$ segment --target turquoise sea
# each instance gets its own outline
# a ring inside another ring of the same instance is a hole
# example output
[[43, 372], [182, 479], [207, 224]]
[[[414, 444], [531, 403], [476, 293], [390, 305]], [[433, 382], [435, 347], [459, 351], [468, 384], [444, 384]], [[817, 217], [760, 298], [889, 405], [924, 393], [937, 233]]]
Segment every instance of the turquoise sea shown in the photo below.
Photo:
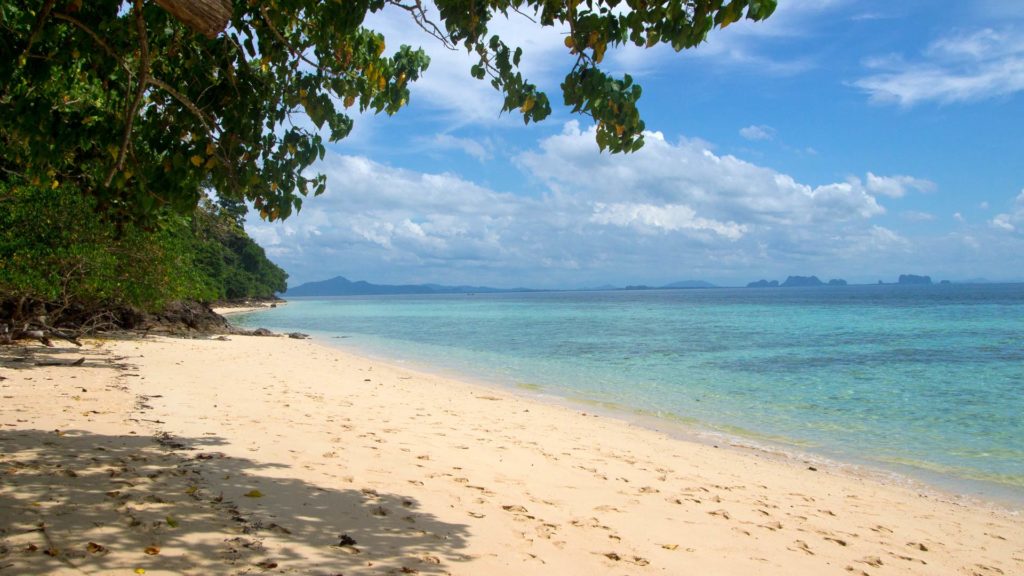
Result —
[[349, 297], [292, 300], [284, 307], [233, 317], [236, 324], [282, 331], [303, 331], [353, 350], [406, 363], [684, 425], [706, 433], [717, 433], [938, 482], [961, 491], [1024, 502], [1024, 284], [1002, 285], [866, 286], [815, 288], [725, 289]]

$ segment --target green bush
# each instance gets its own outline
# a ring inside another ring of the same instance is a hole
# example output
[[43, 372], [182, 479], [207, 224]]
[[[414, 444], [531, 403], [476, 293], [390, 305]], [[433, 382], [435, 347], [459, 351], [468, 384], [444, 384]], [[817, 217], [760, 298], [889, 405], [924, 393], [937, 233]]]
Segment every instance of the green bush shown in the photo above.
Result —
[[74, 306], [80, 309], [127, 307], [156, 312], [169, 302], [179, 300], [213, 301], [231, 298], [269, 297], [286, 289], [287, 274], [267, 259], [263, 250], [245, 234], [238, 216], [219, 210], [215, 204], [206, 201], [191, 218], [167, 213], [161, 216], [152, 230], [141, 229], [130, 224], [112, 224], [96, 214], [93, 200], [65, 187], [11, 187], [0, 182], [0, 300], [10, 303], [28, 302], [43, 303], [50, 309]]

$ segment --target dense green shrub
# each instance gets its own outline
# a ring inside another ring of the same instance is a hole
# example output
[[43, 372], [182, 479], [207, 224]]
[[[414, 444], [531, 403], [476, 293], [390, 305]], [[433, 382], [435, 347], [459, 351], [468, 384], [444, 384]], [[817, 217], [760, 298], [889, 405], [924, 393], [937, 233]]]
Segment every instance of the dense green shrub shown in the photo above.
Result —
[[147, 311], [157, 311], [170, 301], [185, 300], [209, 301], [270, 296], [286, 289], [286, 273], [267, 259], [263, 250], [245, 234], [237, 215], [205, 201], [191, 218], [168, 213], [161, 216], [151, 231], [128, 224], [112, 224], [97, 215], [91, 199], [64, 187], [9, 187], [0, 182], [0, 299], [13, 308], [44, 305], [49, 312], [66, 308], [93, 310], [126, 306]]

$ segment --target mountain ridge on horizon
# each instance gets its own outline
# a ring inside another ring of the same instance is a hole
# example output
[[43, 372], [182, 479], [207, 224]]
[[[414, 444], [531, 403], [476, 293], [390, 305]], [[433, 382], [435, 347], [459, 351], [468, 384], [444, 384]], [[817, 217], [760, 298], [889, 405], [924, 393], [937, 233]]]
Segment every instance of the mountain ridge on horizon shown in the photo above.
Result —
[[[522, 287], [512, 288], [502, 288], [462, 285], [452, 286], [433, 283], [392, 285], [371, 283], [363, 280], [353, 281], [341, 275], [325, 280], [307, 282], [290, 288], [281, 295], [294, 297], [317, 296], [343, 296], [405, 294], [450, 294], [473, 293], [505, 293], [562, 291], [566, 289], [535, 289]], [[673, 289], [716, 288], [719, 287], [709, 282], [696, 280], [685, 280], [656, 287], [646, 286], [634, 286], [620, 287], [604, 286], [597, 288], [572, 289], [582, 291], [620, 289]]]

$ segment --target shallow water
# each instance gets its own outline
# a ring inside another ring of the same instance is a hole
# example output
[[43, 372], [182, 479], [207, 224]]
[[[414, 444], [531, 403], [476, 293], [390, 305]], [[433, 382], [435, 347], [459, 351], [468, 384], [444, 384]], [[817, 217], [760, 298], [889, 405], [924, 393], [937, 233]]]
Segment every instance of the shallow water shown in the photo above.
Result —
[[728, 289], [361, 297], [290, 301], [286, 307], [233, 317], [236, 324], [310, 332], [364, 352], [456, 372], [479, 379], [694, 424], [704, 429], [787, 444], [835, 458], [958, 480], [991, 483], [1024, 497], [1024, 285], [871, 286], [776, 289]]

